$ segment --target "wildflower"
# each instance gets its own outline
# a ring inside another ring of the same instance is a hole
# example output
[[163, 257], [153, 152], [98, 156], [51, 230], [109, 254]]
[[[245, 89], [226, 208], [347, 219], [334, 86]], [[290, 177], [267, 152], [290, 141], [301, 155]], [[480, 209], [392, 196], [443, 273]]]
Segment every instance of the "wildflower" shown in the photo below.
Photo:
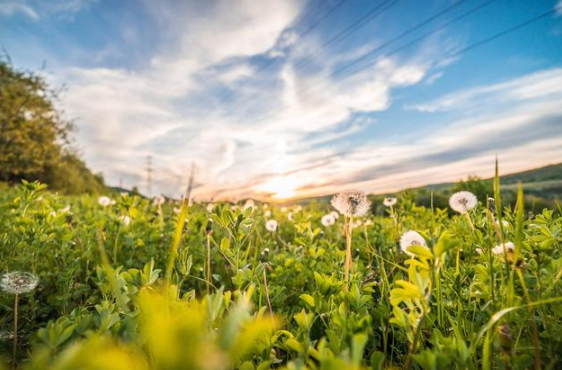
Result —
[[14, 271], [16, 272], [12, 272], [4, 274], [0, 283], [0, 288], [4, 291], [8, 293], [17, 295], [22, 294], [28, 293], [34, 290], [38, 283], [38, 278], [34, 275], [28, 272]]
[[286, 213], [287, 212], [287, 208], [286, 207], [282, 207], [281, 210], [281, 212]]
[[412, 257], [416, 255], [407, 250], [412, 246], [419, 246], [423, 247], [427, 249], [427, 245], [425, 240], [418, 232], [414, 231], [406, 231], [402, 236], [400, 240], [400, 246], [401, 250]]
[[289, 212], [288, 217], [287, 215], [288, 220], [292, 222], [293, 220], [294, 222], [294, 214], [293, 212]]
[[154, 197], [153, 201], [153, 205], [157, 207], [159, 207], [163, 204], [165, 203], [165, 197], [161, 195], [157, 195], [159, 196]]
[[480, 248], [476, 248], [475, 250], [477, 254], [481, 255], [483, 252], [484, 251]]
[[297, 205], [294, 210], [296, 212], [301, 212], [302, 210], [302, 206], [298, 205]]
[[331, 203], [334, 208], [340, 213], [346, 216], [362, 216], [366, 214], [370, 208], [371, 203], [367, 198], [365, 193], [361, 191], [355, 190], [347, 190], [337, 194], [332, 198]]
[[272, 213], [270, 210], [266, 210], [264, 213], [264, 216], [267, 218], [271, 217]]
[[62, 209], [60, 210], [61, 214], [65, 214], [69, 212], [70, 212], [71, 207], [69, 206], [71, 205], [68, 205], [66, 206]]
[[383, 201], [384, 206], [389, 207], [390, 207], [394, 206], [397, 202], [397, 198], [393, 197], [385, 197]]
[[364, 223], [365, 226], [368, 226], [373, 225], [373, 221], [371, 219], [367, 219]]
[[336, 221], [339, 217], [339, 213], [336, 211], [331, 211], [330, 213], [334, 218]]
[[360, 220], [355, 220], [353, 223], [353, 228], [355, 228], [359, 227], [363, 225], [363, 222]]
[[213, 211], [215, 207], [215, 204], [213, 203], [208, 203], [206, 209], [209, 213]]
[[255, 203], [252, 199], [248, 199], [250, 200], [247, 200], [243, 207], [243, 211], [245, 211], [250, 208], [254, 209], [255, 205]]
[[173, 210], [175, 214], [179, 214], [181, 212], [181, 208], [179, 207], [174, 207]]
[[271, 232], [275, 232], [277, 229], [278, 225], [277, 221], [276, 221], [272, 219], [270, 220], [268, 220], [265, 225], [266, 229]]
[[321, 220], [322, 225], [326, 226], [330, 226], [336, 223], [336, 219], [331, 212], [328, 214], [324, 215]]
[[102, 196], [98, 198], [98, 204], [104, 207], [106, 207], [110, 205], [114, 204], [114, 200], [113, 202], [109, 197], [106, 196]]
[[466, 191], [462, 191], [455, 193], [450, 197], [449, 202], [451, 208], [457, 212], [462, 214], [466, 214], [470, 210], [475, 208], [477, 203], [477, 197], [473, 193]]
[[505, 247], [505, 252], [509, 253], [513, 253], [515, 250], [515, 245], [511, 242], [506, 242], [506, 243], [498, 245], [493, 248], [492, 247], [492, 252], [497, 255], [503, 255], [504, 253], [504, 249]]
[[126, 227], [130, 225], [131, 221], [131, 218], [127, 215], [123, 215], [125, 216], [121, 216], [120, 219], [121, 221]]

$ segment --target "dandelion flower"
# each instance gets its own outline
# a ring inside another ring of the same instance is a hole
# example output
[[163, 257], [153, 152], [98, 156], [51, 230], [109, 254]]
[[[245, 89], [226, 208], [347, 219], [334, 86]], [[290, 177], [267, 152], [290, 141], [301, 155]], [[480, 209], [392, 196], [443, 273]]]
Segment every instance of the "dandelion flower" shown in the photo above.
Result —
[[336, 220], [332, 213], [331, 213], [323, 216], [321, 220], [322, 225], [326, 226], [330, 226], [334, 224], [335, 224]]
[[370, 208], [371, 203], [367, 198], [365, 193], [361, 191], [355, 190], [347, 190], [337, 194], [333, 197], [331, 201], [331, 205], [340, 213], [346, 216], [362, 216], [366, 214]]
[[281, 212], [286, 213], [287, 212], [287, 208], [285, 207], [281, 207]]
[[23, 294], [28, 293], [34, 290], [38, 283], [38, 278], [34, 275], [28, 272], [14, 271], [16, 272], [12, 272], [4, 274], [0, 283], [0, 288], [4, 291], [11, 294]]
[[302, 206], [298, 205], [297, 205], [294, 210], [296, 212], [301, 212], [302, 210]]
[[98, 204], [104, 207], [106, 207], [112, 204], [114, 204], [112, 200], [108, 197], [106, 196], [102, 196], [98, 198]]
[[385, 197], [383, 201], [384, 206], [389, 207], [390, 207], [394, 206], [397, 202], [397, 198], [393, 197]]
[[414, 231], [406, 231], [402, 236], [400, 240], [400, 246], [401, 250], [412, 257], [416, 255], [407, 250], [412, 246], [421, 246], [427, 249], [427, 245], [425, 239], [418, 232]]
[[157, 207], [158, 207], [165, 203], [165, 197], [161, 195], [157, 195], [159, 196], [154, 197], [153, 201], [153, 205]]
[[449, 201], [451, 208], [457, 212], [462, 214], [466, 214], [470, 210], [475, 208], [477, 204], [477, 197], [473, 193], [466, 191], [455, 192], [450, 198]]
[[367, 219], [364, 223], [365, 226], [369, 226], [373, 225], [373, 221], [371, 219]]
[[129, 226], [131, 222], [131, 218], [127, 215], [125, 215], [120, 217], [121, 222], [125, 225], [123, 226]]
[[267, 210], [264, 212], [264, 216], [267, 218], [270, 218], [272, 214], [273, 213], [269, 210]]
[[336, 211], [331, 211], [330, 213], [334, 218], [336, 221], [339, 217], [339, 213]]
[[498, 245], [493, 248], [492, 247], [492, 252], [497, 255], [503, 255], [504, 251], [504, 246], [507, 253], [513, 253], [515, 250], [515, 245], [511, 242], [506, 242], [506, 243]]
[[214, 209], [215, 208], [215, 204], [213, 203], [208, 203], [206, 208], [207, 212], [211, 213]]
[[277, 230], [278, 224], [276, 220], [270, 219], [272, 220], [268, 220], [265, 225], [266, 229], [270, 232], [274, 232]]
[[479, 247], [475, 249], [476, 253], [480, 255], [484, 252], [483, 251], [481, 247], [480, 249]]
[[293, 212], [289, 212], [287, 217], [289, 221], [292, 221], [290, 222], [294, 221], [294, 214]]
[[255, 203], [252, 199], [248, 199], [250, 200], [247, 200], [243, 207], [243, 211], [245, 211], [250, 208], [252, 208], [252, 211], [255, 207]]

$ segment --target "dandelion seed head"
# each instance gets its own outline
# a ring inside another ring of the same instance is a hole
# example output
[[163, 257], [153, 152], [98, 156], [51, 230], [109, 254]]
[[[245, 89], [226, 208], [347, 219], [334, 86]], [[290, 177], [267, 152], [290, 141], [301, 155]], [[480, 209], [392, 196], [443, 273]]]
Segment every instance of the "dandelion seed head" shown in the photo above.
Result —
[[34, 290], [38, 283], [38, 278], [34, 275], [28, 272], [16, 271], [4, 274], [0, 283], [0, 288], [4, 291], [11, 294], [23, 294], [28, 293]]
[[207, 206], [207, 212], [213, 212], [213, 209], [215, 209], [215, 203], [208, 203]]
[[267, 218], [270, 218], [272, 214], [273, 213], [269, 210], [267, 210], [264, 212], [264, 216]]
[[504, 246], [507, 253], [512, 253], [515, 251], [515, 247], [514, 243], [510, 242], [505, 242], [507, 243], [497, 245], [493, 248], [492, 249], [492, 253], [494, 253], [496, 255], [503, 255], [504, 253]]
[[161, 195], [157, 195], [159, 196], [154, 197], [153, 201], [153, 205], [157, 207], [160, 206], [165, 203], [165, 197]]
[[414, 246], [421, 246], [427, 248], [426, 242], [422, 235], [415, 231], [410, 230], [410, 231], [405, 232], [402, 236], [400, 240], [400, 246], [401, 250], [412, 257], [416, 255], [408, 251], [409, 247]]
[[365, 193], [361, 191], [357, 190], [346, 190], [335, 195], [331, 200], [331, 204], [337, 211], [343, 215], [348, 216], [363, 216], [369, 211], [371, 203], [367, 198]]
[[131, 222], [131, 218], [127, 215], [125, 215], [120, 217], [121, 222], [126, 226], [129, 226]]
[[336, 221], [339, 217], [339, 212], [335, 211], [331, 211], [330, 213], [334, 218]]
[[252, 211], [255, 207], [255, 203], [252, 199], [248, 199], [245, 203], [243, 207], [243, 211], [245, 211], [250, 208], [252, 208]]
[[294, 221], [294, 214], [293, 212], [289, 212], [287, 217], [289, 221], [292, 221], [290, 222]]
[[106, 196], [100, 196], [98, 199], [98, 204], [104, 207], [106, 207], [113, 204], [115, 203], [108, 197]]
[[383, 201], [384, 206], [389, 207], [390, 207], [394, 206], [397, 202], [397, 198], [395, 197], [385, 197]]
[[477, 197], [473, 193], [466, 191], [461, 191], [455, 193], [450, 197], [449, 202], [451, 208], [457, 212], [463, 214], [467, 213], [467, 211], [475, 208], [477, 204]]
[[275, 232], [277, 230], [278, 224], [276, 220], [271, 219], [266, 222], [265, 226], [267, 230], [267, 231], [271, 232]]
[[321, 220], [322, 225], [327, 227], [332, 225], [335, 224], [336, 220], [336, 219], [332, 213], [331, 213], [324, 215]]

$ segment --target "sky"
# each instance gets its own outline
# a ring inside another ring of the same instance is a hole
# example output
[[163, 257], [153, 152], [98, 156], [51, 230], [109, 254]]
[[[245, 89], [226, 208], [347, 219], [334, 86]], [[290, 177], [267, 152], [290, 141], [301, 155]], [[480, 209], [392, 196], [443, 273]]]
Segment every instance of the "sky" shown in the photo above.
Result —
[[194, 167], [194, 196], [199, 200], [256, 198], [279, 200], [329, 194], [351, 187], [371, 193], [387, 193], [410, 187], [460, 179], [471, 175], [492, 177], [496, 155], [502, 174], [562, 162], [562, 1], [494, 0], [135, 0], [0, 0], [0, 46], [10, 57], [14, 66], [42, 74], [54, 86], [65, 86], [58, 105], [76, 125], [75, 143], [90, 169], [102, 173], [109, 185], [135, 186], [147, 194], [147, 157], [152, 157], [153, 183], [150, 194], [182, 195]]

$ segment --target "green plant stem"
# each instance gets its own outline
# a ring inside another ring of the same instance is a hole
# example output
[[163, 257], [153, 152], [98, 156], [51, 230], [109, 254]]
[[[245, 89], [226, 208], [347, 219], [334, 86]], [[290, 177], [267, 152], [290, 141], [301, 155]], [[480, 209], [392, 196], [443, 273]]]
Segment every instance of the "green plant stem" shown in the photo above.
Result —
[[15, 294], [14, 307], [14, 337], [13, 342], [12, 363], [12, 369], [16, 369], [17, 365], [17, 351], [18, 329], [18, 307], [19, 297], [18, 293]]
[[535, 370], [540, 370], [542, 367], [541, 363], [540, 346], [537, 327], [533, 311], [531, 307], [532, 301], [525, 283], [524, 278], [520, 269], [515, 267], [518, 276], [527, 302], [527, 308], [531, 321], [531, 326], [533, 338], [533, 342], [535, 355]]
[[410, 370], [412, 363], [412, 357], [416, 349], [417, 343], [417, 341], [425, 315], [425, 313], [422, 313], [419, 319], [415, 330], [414, 335], [409, 351], [406, 364], [405, 365], [404, 369], [406, 370]]
[[347, 290], [349, 287], [349, 274], [351, 263], [351, 242], [352, 234], [351, 236], [352, 230], [352, 217], [345, 216], [345, 221], [344, 226], [346, 242], [346, 254], [344, 272], [345, 280]]
[[270, 314], [272, 321], [273, 319], [273, 312], [271, 303], [270, 299], [269, 294], [267, 279], [267, 275], [266, 271], [268, 267], [269, 266], [265, 265], [263, 271], [264, 291], [265, 292], [266, 300]]
[[211, 238], [210, 234], [207, 234], [207, 269], [206, 273], [207, 277], [207, 285], [206, 283], [207, 290], [207, 294], [210, 294], [210, 289], [212, 282], [211, 260]]

